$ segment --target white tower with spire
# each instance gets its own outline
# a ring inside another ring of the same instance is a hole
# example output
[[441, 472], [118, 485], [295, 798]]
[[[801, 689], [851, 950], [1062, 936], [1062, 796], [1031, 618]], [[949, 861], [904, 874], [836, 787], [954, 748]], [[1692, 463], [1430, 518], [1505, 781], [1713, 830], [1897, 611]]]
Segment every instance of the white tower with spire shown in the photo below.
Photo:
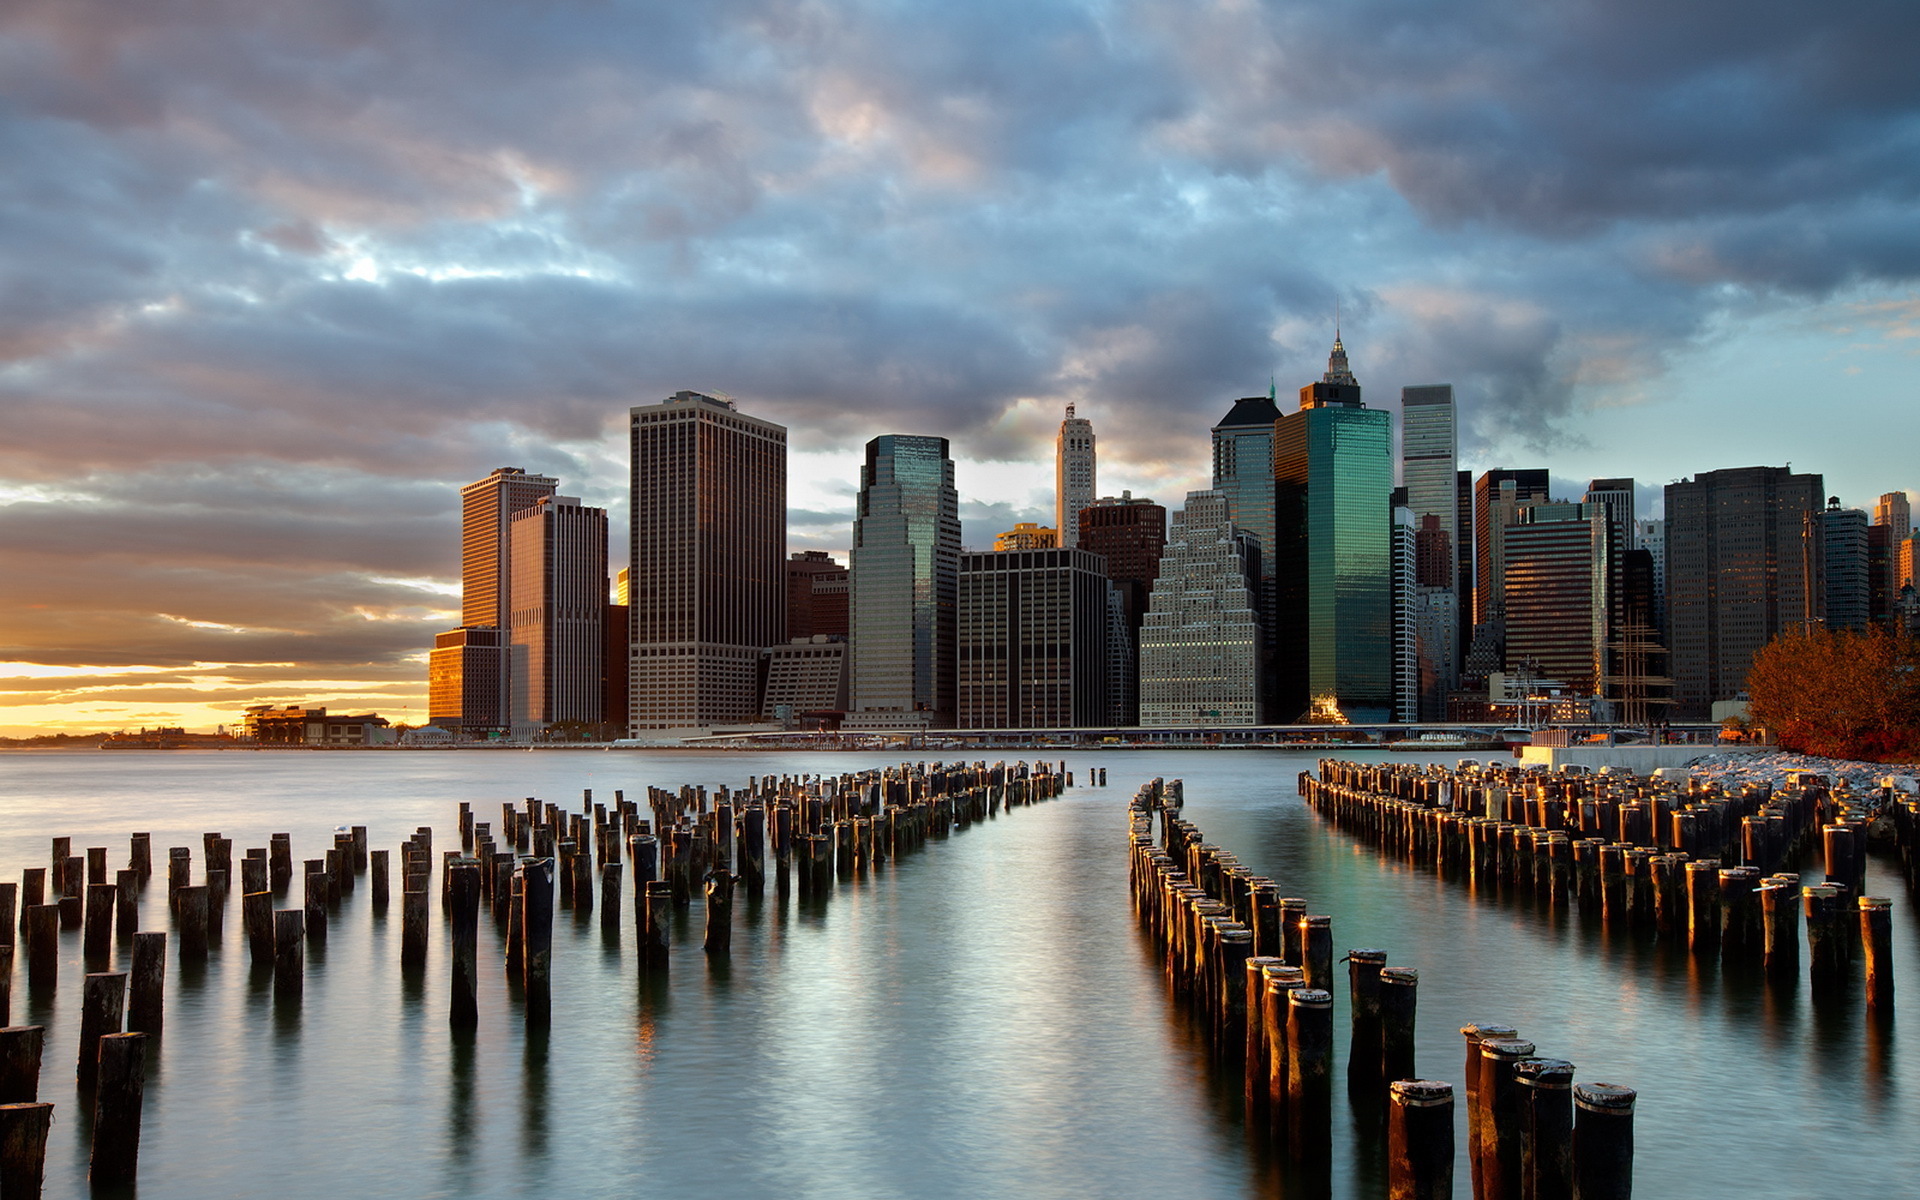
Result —
[[1075, 416], [1075, 405], [1069, 403], [1056, 440], [1056, 525], [1061, 548], [1076, 548], [1079, 544], [1079, 521], [1082, 510], [1092, 505], [1097, 494], [1095, 438], [1090, 421]]

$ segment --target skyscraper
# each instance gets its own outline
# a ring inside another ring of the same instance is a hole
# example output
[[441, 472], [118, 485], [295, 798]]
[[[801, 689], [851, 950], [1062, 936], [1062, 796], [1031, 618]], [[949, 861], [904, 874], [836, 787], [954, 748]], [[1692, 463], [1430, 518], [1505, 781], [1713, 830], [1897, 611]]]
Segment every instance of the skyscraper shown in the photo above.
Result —
[[1911, 512], [1908, 494], [1903, 490], [1882, 494], [1875, 505], [1874, 524], [1890, 527], [1889, 541], [1896, 543], [1908, 537], [1911, 532]]
[[850, 631], [849, 602], [849, 570], [825, 551], [794, 552], [785, 565], [787, 596], [787, 633], [789, 641], [823, 635], [847, 636]]
[[604, 628], [607, 605], [607, 510], [583, 505], [578, 498], [549, 495], [513, 515], [510, 525], [511, 565], [509, 645], [512, 659], [513, 721], [516, 728], [530, 730], [561, 722], [597, 726], [603, 719]]
[[957, 670], [958, 722], [963, 729], [1003, 729], [1084, 727], [1106, 725], [1108, 690], [1108, 587], [1103, 560], [1085, 550], [1050, 548], [960, 555]]
[[[505, 732], [512, 718], [511, 656], [506, 649], [510, 623], [511, 556], [510, 524], [514, 514], [554, 494], [558, 480], [513, 467], [503, 467], [461, 489], [462, 628], [438, 635], [430, 663], [430, 720], [443, 727], [478, 732]], [[476, 673], [493, 675], [490, 679], [477, 678]]]
[[1145, 727], [1235, 725], [1257, 725], [1263, 720], [1258, 676], [1260, 643], [1254, 586], [1259, 573], [1257, 544], [1237, 532], [1229, 516], [1229, 501], [1220, 491], [1188, 492], [1185, 509], [1175, 513], [1140, 635], [1140, 724]]
[[1274, 423], [1280, 415], [1272, 394], [1240, 398], [1212, 430], [1212, 490], [1224, 497], [1235, 532], [1251, 539], [1258, 550], [1254, 605], [1261, 633], [1260, 702], [1264, 711], [1270, 704], [1273, 668], [1272, 643], [1275, 596], [1274, 563], [1275, 546], [1273, 452]]
[[1820, 474], [1794, 474], [1787, 468], [1752, 467], [1705, 472], [1665, 488], [1667, 617], [1677, 719], [1708, 719], [1713, 702], [1734, 699], [1743, 689], [1754, 655], [1779, 632], [1802, 629], [1823, 616], [1820, 516], [1825, 495]]
[[1331, 703], [1356, 722], [1387, 720], [1392, 706], [1390, 494], [1393, 490], [1391, 414], [1365, 408], [1341, 340], [1336, 336], [1324, 379], [1300, 388], [1300, 410], [1280, 417], [1274, 425], [1275, 543], [1272, 575], [1278, 581], [1272, 630], [1277, 683], [1275, 717], [1286, 722]]
[[[1422, 530], [1426, 516], [1439, 517], [1448, 538], [1449, 555], [1459, 543], [1457, 477], [1457, 419], [1451, 385], [1406, 386], [1402, 390], [1402, 475], [1415, 530]], [[1458, 588], [1457, 569], [1450, 565], [1445, 586]]]
[[1097, 492], [1095, 437], [1090, 421], [1075, 416], [1075, 405], [1069, 404], [1056, 439], [1056, 527], [1059, 547], [1071, 549], [1079, 545], [1079, 516], [1082, 510], [1093, 502]]
[[1841, 508], [1837, 497], [1832, 497], [1822, 516], [1826, 627], [1831, 630], [1867, 631], [1870, 623], [1868, 555], [1868, 516], [1863, 510]]
[[1598, 694], [1603, 682], [1613, 600], [1612, 529], [1608, 506], [1600, 503], [1540, 503], [1521, 511], [1519, 521], [1505, 529], [1504, 592], [1507, 667], [1565, 685], [1570, 695], [1588, 697]]
[[1475, 484], [1475, 553], [1474, 590], [1472, 598], [1473, 619], [1477, 626], [1499, 618], [1504, 575], [1504, 532], [1507, 527], [1517, 522], [1520, 508], [1528, 504], [1547, 501], [1549, 485], [1547, 469], [1493, 469], [1482, 474]]
[[1128, 491], [1121, 496], [1100, 498], [1081, 513], [1081, 547], [1102, 557], [1119, 602], [1122, 645], [1116, 647], [1116, 667], [1109, 677], [1114, 700], [1108, 722], [1117, 725], [1130, 725], [1138, 722], [1138, 686], [1139, 636], [1166, 543], [1166, 509], [1150, 500], [1133, 498]]
[[631, 564], [629, 577], [631, 641], [631, 727], [632, 731], [703, 727], [756, 718], [759, 669], [764, 648], [784, 641], [786, 505], [786, 429], [778, 424], [740, 413], [732, 399], [683, 390], [661, 403], [631, 409]]
[[857, 713], [878, 715], [865, 721], [944, 728], [953, 725], [955, 698], [956, 609], [961, 536], [954, 468], [946, 438], [886, 434], [867, 443], [853, 536], [851, 563], [852, 707]]
[[1391, 629], [1392, 720], [1399, 722], [1418, 722], [1420, 703], [1420, 665], [1417, 599], [1419, 591], [1417, 534], [1412, 509], [1402, 503], [1391, 507], [1390, 543]]

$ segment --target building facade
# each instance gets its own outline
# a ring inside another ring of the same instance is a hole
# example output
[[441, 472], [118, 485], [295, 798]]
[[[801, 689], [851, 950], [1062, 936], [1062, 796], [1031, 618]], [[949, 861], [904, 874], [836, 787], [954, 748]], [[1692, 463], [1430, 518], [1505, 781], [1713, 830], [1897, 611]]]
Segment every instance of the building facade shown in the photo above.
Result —
[[1273, 570], [1275, 550], [1275, 483], [1273, 471], [1274, 424], [1280, 415], [1273, 394], [1239, 399], [1212, 430], [1212, 488], [1227, 500], [1229, 516], [1237, 533], [1251, 539], [1256, 547], [1255, 608], [1261, 627], [1260, 704], [1265, 712], [1272, 696], [1274, 663], [1271, 639], [1276, 591]]
[[513, 723], [516, 730], [531, 730], [561, 722], [598, 726], [603, 718], [604, 633], [607, 603], [607, 510], [583, 505], [578, 498], [549, 495], [514, 515], [510, 524], [511, 564], [509, 647]]
[[[1402, 478], [1416, 531], [1424, 528], [1424, 518], [1432, 516], [1447, 536], [1448, 554], [1458, 545], [1464, 530], [1458, 527], [1457, 454], [1457, 420], [1452, 385], [1421, 385], [1402, 388]], [[1422, 586], [1459, 587], [1457, 563], [1450, 563], [1444, 584], [1423, 581]]]
[[810, 637], [790, 639], [787, 644], [769, 647], [766, 653], [766, 680], [763, 693], [764, 714], [767, 718], [789, 721], [796, 725], [814, 725], [823, 717], [836, 723], [848, 706], [848, 644], [845, 636], [818, 634]]
[[1059, 547], [1073, 548], [1079, 545], [1079, 516], [1082, 510], [1092, 504], [1097, 493], [1097, 470], [1095, 436], [1090, 420], [1075, 416], [1075, 406], [1069, 403], [1056, 440], [1056, 526]]
[[1534, 679], [1551, 679], [1565, 686], [1570, 696], [1589, 697], [1599, 694], [1603, 685], [1614, 598], [1611, 548], [1613, 527], [1606, 504], [1544, 503], [1522, 510], [1519, 522], [1505, 529], [1504, 590], [1507, 666]]
[[1063, 544], [1059, 531], [1032, 523], [1016, 523], [1015, 528], [995, 535], [994, 552], [1061, 548]]
[[1472, 599], [1473, 620], [1477, 626], [1499, 617], [1504, 577], [1504, 534], [1506, 529], [1517, 522], [1519, 512], [1527, 505], [1548, 500], [1548, 473], [1546, 469], [1494, 469], [1484, 473], [1476, 480], [1474, 494], [1474, 589]]
[[507, 676], [501, 660], [506, 653], [503, 631], [489, 626], [464, 626], [437, 634], [429, 661], [429, 722], [444, 729], [477, 734], [505, 731], [508, 727], [502, 716], [509, 706], [500, 691]]
[[850, 634], [849, 593], [849, 570], [825, 551], [794, 552], [786, 564], [787, 629], [789, 641], [821, 635], [846, 637]]
[[1788, 468], [1752, 467], [1707, 472], [1665, 487], [1667, 617], [1676, 720], [1708, 719], [1713, 702], [1734, 699], [1742, 692], [1754, 655], [1780, 632], [1803, 629], [1824, 618], [1822, 543], [1819, 523], [1824, 506], [1823, 480], [1819, 474], [1794, 474]]
[[1138, 676], [1139, 636], [1166, 543], [1166, 509], [1150, 500], [1133, 497], [1125, 491], [1120, 497], [1103, 497], [1081, 512], [1080, 547], [1103, 557], [1120, 609], [1118, 632], [1124, 644], [1114, 646], [1116, 666], [1110, 677], [1114, 695], [1109, 722], [1120, 726], [1138, 723]]
[[631, 487], [629, 592], [631, 732], [701, 727], [755, 720], [762, 651], [785, 640], [786, 428], [740, 412], [730, 399], [685, 390], [660, 403], [631, 409]]
[[955, 697], [956, 612], [961, 533], [953, 463], [946, 438], [886, 434], [867, 443], [853, 533], [851, 563], [852, 709], [883, 722], [944, 728], [953, 725]]
[[1342, 343], [1336, 338], [1324, 379], [1300, 389], [1300, 410], [1282, 416], [1274, 425], [1275, 539], [1273, 575], [1278, 582], [1272, 630], [1276, 676], [1275, 717], [1286, 722], [1333, 706], [1354, 721], [1386, 721], [1392, 709], [1391, 642], [1392, 575], [1389, 497], [1393, 491], [1391, 414], [1365, 408]]
[[1252, 539], [1240, 534], [1230, 518], [1231, 502], [1218, 490], [1189, 492], [1184, 509], [1175, 513], [1140, 634], [1140, 724], [1144, 727], [1255, 725], [1263, 722], [1259, 673], [1261, 638], [1257, 612], [1258, 548]]
[[1109, 648], [1108, 584], [1102, 559], [1084, 550], [1059, 548], [961, 554], [959, 575], [958, 722], [967, 729], [1044, 729], [1101, 726], [1107, 723]]
[[[557, 480], [516, 467], [503, 467], [461, 489], [462, 628], [498, 631], [502, 647], [511, 623], [511, 521], [515, 514], [556, 493]], [[483, 633], [448, 643], [448, 647], [471, 644], [475, 653], [440, 656], [442, 705], [475, 704], [483, 707], [433, 709], [435, 723], [447, 728], [505, 732], [512, 723], [511, 655], [506, 653], [488, 654], [489, 638]], [[498, 677], [490, 686], [473, 675], [484, 661], [492, 661]], [[457, 659], [461, 681], [456, 687], [447, 681]], [[430, 693], [434, 667], [430, 659]], [[436, 637], [436, 650], [444, 636]]]
[[1822, 516], [1825, 622], [1827, 629], [1866, 632], [1871, 621], [1868, 557], [1868, 515], [1862, 510], [1840, 508], [1837, 498], [1831, 498]]

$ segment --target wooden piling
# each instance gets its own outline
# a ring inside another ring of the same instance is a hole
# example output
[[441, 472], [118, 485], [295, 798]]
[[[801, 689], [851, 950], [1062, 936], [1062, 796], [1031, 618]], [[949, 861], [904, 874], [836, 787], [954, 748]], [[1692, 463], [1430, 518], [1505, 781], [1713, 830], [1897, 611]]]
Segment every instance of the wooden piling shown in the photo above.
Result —
[[20, 915], [17, 908], [19, 885], [11, 882], [0, 883], [0, 943], [13, 944], [16, 940], [15, 932]]
[[424, 885], [416, 875], [403, 893], [401, 961], [403, 968], [424, 968], [428, 957], [430, 921], [429, 897]]
[[94, 1086], [97, 1073], [99, 1041], [104, 1035], [121, 1033], [127, 989], [127, 975], [123, 973], [91, 973], [84, 977], [82, 1006], [76, 1078], [83, 1089]]
[[277, 995], [286, 996], [298, 995], [303, 991], [304, 973], [305, 909], [275, 910], [273, 917], [275, 946], [274, 969], [274, 988]]
[[284, 833], [270, 834], [269, 860], [271, 890], [277, 895], [284, 894], [290, 885], [293, 875], [290, 834]]
[[27, 1200], [36, 1200], [42, 1194], [46, 1145], [52, 1121], [54, 1104], [39, 1102], [0, 1103], [0, 1179], [5, 1181], [7, 1200], [17, 1195]]
[[27, 928], [25, 937], [28, 954], [28, 975], [30, 986], [36, 989], [52, 990], [57, 984], [59, 923], [59, 910], [57, 905], [35, 904], [25, 910]]
[[128, 1030], [158, 1036], [164, 1031], [164, 992], [167, 934], [163, 931], [136, 932], [134, 937], [129, 976]]
[[37, 1100], [45, 1031], [43, 1026], [8, 1026], [0, 1029], [0, 1104], [30, 1103]]
[[730, 953], [732, 897], [735, 877], [724, 869], [714, 869], [706, 877], [705, 933], [703, 947], [707, 955], [725, 957]]
[[116, 872], [114, 935], [116, 942], [123, 945], [130, 944], [137, 929], [138, 917], [138, 889], [140, 885], [140, 874], [135, 870], [130, 868]]
[[1844, 940], [1849, 934], [1842, 924], [1844, 889], [1839, 885], [1825, 883], [1801, 888], [1807, 931], [1810, 982], [1815, 989], [1833, 989], [1845, 980], [1848, 956]]
[[1306, 915], [1300, 919], [1301, 952], [1303, 956], [1300, 964], [1305, 972], [1306, 984], [1308, 988], [1332, 992], [1334, 969], [1331, 932], [1331, 917], [1324, 915]]
[[1481, 1043], [1488, 1040], [1514, 1038], [1517, 1032], [1512, 1026], [1490, 1022], [1475, 1022], [1462, 1026], [1460, 1031], [1466, 1043], [1463, 1079], [1467, 1101], [1466, 1121], [1469, 1162], [1475, 1197], [1480, 1196], [1482, 1188], [1482, 1135], [1485, 1123], [1483, 1108], [1486, 1099], [1481, 1090]]
[[242, 904], [243, 920], [249, 944], [250, 960], [254, 967], [263, 968], [271, 965], [274, 957], [274, 942], [272, 896], [270, 891], [261, 890], [244, 894]]
[[1574, 1066], [1562, 1060], [1530, 1057], [1513, 1065], [1521, 1112], [1521, 1195], [1528, 1200], [1571, 1200], [1573, 1193], [1572, 1127], [1574, 1121], [1572, 1095]]
[[16, 942], [0, 942], [0, 1029], [11, 1024], [11, 996]]
[[1574, 1196], [1582, 1200], [1630, 1200], [1632, 1185], [1633, 1135], [1633, 1112], [1637, 1093], [1632, 1088], [1605, 1083], [1577, 1084], [1573, 1090], [1575, 1114], [1573, 1137]]
[[1383, 967], [1379, 976], [1379, 1001], [1381, 1032], [1381, 1078], [1388, 1083], [1417, 1078], [1415, 1063], [1415, 1040], [1419, 971], [1410, 967]]
[[152, 875], [151, 834], [144, 832], [134, 832], [130, 838], [129, 868], [137, 872], [143, 880]]
[[1857, 900], [1859, 933], [1865, 956], [1864, 967], [1866, 997], [1870, 1009], [1880, 1016], [1891, 1016], [1893, 1011], [1894, 987], [1892, 958], [1891, 899], [1862, 896]]
[[1454, 1156], [1453, 1086], [1447, 1082], [1409, 1079], [1391, 1082], [1388, 1091], [1388, 1195], [1391, 1200], [1451, 1200]]
[[1386, 963], [1388, 953], [1380, 948], [1350, 949], [1346, 960], [1348, 965], [1351, 1021], [1348, 1084], [1351, 1097], [1372, 1106], [1384, 1102], [1382, 1070], [1383, 1033], [1381, 1005], [1381, 972]]
[[1514, 1068], [1519, 1061], [1534, 1054], [1534, 1043], [1518, 1038], [1485, 1039], [1481, 1042], [1480, 1082], [1482, 1123], [1480, 1140], [1482, 1200], [1518, 1200], [1521, 1195], [1522, 1128], [1523, 1116]]
[[469, 859], [454, 863], [449, 873], [451, 884], [451, 995], [448, 1023], [454, 1029], [470, 1029], [478, 1026], [477, 989], [477, 937], [480, 894], [480, 867]]
[[83, 955], [88, 960], [105, 960], [110, 953], [112, 946], [116, 887], [112, 884], [88, 884], [87, 890]]
[[89, 1180], [95, 1185], [126, 1186], [136, 1181], [144, 1086], [146, 1033], [111, 1033], [100, 1038], [92, 1147]]
[[545, 1029], [551, 1024], [551, 959], [554, 893], [553, 861], [547, 857], [526, 860], [522, 867], [523, 891], [521, 899], [523, 910], [525, 1018], [528, 1028]]
[[1326, 1139], [1330, 1136], [1331, 1100], [1331, 1066], [1333, 1039], [1331, 992], [1309, 987], [1289, 991], [1287, 1036], [1288, 1058], [1288, 1084], [1287, 1117], [1291, 1149], [1296, 1157], [1318, 1157], [1327, 1153]]
[[609, 860], [601, 864], [601, 923], [602, 931], [617, 940], [622, 919], [620, 899], [622, 888], [623, 864], [617, 860]]
[[389, 851], [384, 849], [370, 851], [369, 889], [372, 907], [376, 913], [383, 912], [387, 909], [389, 902]]
[[19, 891], [19, 920], [18, 931], [23, 937], [28, 931], [28, 909], [45, 903], [45, 893], [48, 868], [24, 868]]

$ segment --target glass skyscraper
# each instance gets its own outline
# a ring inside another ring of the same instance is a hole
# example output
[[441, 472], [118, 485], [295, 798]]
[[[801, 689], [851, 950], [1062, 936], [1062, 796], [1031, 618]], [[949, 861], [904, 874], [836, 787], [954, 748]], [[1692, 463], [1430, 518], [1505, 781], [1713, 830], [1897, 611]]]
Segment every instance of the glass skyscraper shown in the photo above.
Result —
[[1256, 620], [1260, 633], [1259, 668], [1260, 702], [1264, 708], [1272, 694], [1273, 660], [1272, 636], [1275, 608], [1275, 482], [1273, 472], [1274, 423], [1280, 415], [1272, 395], [1240, 398], [1212, 430], [1213, 490], [1226, 500], [1228, 517], [1237, 533], [1255, 543], [1259, 567], [1253, 582]]
[[1273, 629], [1277, 680], [1275, 721], [1291, 722], [1311, 709], [1333, 704], [1352, 721], [1387, 721], [1391, 711], [1391, 509], [1393, 454], [1390, 413], [1366, 409], [1338, 336], [1323, 380], [1300, 389], [1300, 410], [1280, 417], [1274, 426], [1276, 611]]
[[900, 724], [952, 727], [956, 696], [956, 612], [961, 534], [954, 468], [946, 438], [886, 434], [867, 443], [853, 536], [851, 560], [852, 708], [863, 714], [900, 714]]

